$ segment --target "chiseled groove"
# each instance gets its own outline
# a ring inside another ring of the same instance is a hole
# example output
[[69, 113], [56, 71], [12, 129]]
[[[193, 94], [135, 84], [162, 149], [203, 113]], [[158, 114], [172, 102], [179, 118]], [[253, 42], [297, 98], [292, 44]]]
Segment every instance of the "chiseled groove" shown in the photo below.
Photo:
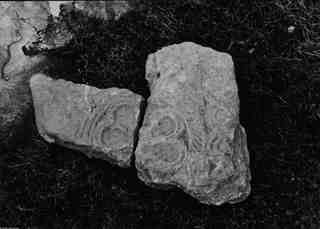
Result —
[[[113, 102], [113, 98], [110, 98], [111, 101], [106, 104], [105, 107], [102, 108], [94, 111], [94, 114], [92, 118], [91, 117], [88, 125], [86, 128], [86, 134], [88, 138], [91, 142], [94, 142], [95, 135], [96, 131], [95, 131], [100, 123], [107, 117], [107, 121], [109, 121], [112, 123], [107, 125], [107, 126], [111, 126], [115, 121], [114, 112], [113, 112], [119, 105], [120, 104], [114, 104]], [[126, 101], [121, 101], [120, 105], [124, 104], [126, 104]], [[99, 135], [98, 138], [100, 137]]]
[[111, 126], [115, 123], [116, 119], [114, 110], [116, 110], [118, 106], [124, 105], [122, 104], [127, 105], [128, 101], [124, 100], [124, 98], [120, 98], [120, 105], [118, 103], [114, 103], [112, 102], [117, 102], [118, 99], [109, 98], [112, 100], [107, 103], [101, 108], [100, 108], [93, 110], [92, 114], [84, 118], [80, 123], [78, 127], [75, 132], [74, 137], [82, 139], [84, 136], [91, 143], [95, 142], [94, 138], [97, 137], [99, 138], [101, 136], [93, 136], [98, 132], [96, 131], [95, 131], [99, 125], [103, 120], [107, 118], [109, 123], [105, 126]]
[[189, 149], [187, 149], [191, 152], [201, 152], [203, 150], [204, 146], [204, 139], [202, 135], [201, 131], [198, 130], [200, 129], [194, 128], [193, 129], [191, 125], [190, 130], [190, 135], [191, 133], [189, 144]]
[[83, 138], [86, 128], [87, 124], [89, 121], [89, 117], [86, 117], [84, 121], [80, 121], [80, 125], [79, 126], [75, 132], [75, 137], [81, 139]]
[[[97, 126], [99, 122], [100, 123], [105, 117], [111, 115], [109, 114], [110, 108], [112, 111], [112, 107], [115, 105], [111, 103], [113, 102], [112, 101], [106, 105], [103, 109], [95, 110], [92, 119], [91, 117], [87, 127], [86, 128], [86, 137], [87, 135], [88, 139], [91, 139], [92, 132], [92, 128], [94, 131]], [[114, 121], [113, 119], [112, 121]]]

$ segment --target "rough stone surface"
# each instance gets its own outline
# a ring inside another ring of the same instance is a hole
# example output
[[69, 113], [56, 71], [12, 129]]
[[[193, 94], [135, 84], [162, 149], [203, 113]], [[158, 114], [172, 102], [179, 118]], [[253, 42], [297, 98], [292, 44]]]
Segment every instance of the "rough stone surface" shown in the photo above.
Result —
[[65, 48], [71, 41], [75, 35], [71, 28], [75, 25], [78, 26], [79, 22], [77, 21], [71, 16], [73, 12], [80, 12], [85, 17], [90, 17], [100, 19], [106, 21], [113, 20], [111, 19], [117, 20], [124, 14], [133, 9], [133, 6], [131, 6], [130, 2], [125, 0], [112, 0], [110, 1], [64, 1], [50, 2], [50, 13], [54, 16], [46, 28], [40, 31], [35, 39], [27, 43], [24, 47], [24, 54], [31, 56], [41, 53], [45, 53], [51, 51]]
[[104, 159], [123, 167], [129, 167], [134, 145], [134, 136], [138, 122], [142, 97], [126, 89], [111, 88], [105, 89], [100, 89], [81, 84], [76, 84], [63, 80], [54, 80], [42, 74], [36, 74], [31, 78], [30, 83], [35, 110], [36, 122], [39, 133], [47, 142], [55, 142], [64, 146], [81, 151], [90, 157], [94, 157]]
[[231, 56], [190, 42], [169, 46], [149, 55], [146, 64], [146, 76], [151, 89], [151, 95], [148, 100], [148, 104], [142, 127], [139, 132], [139, 142], [135, 152], [137, 169], [139, 178], [151, 186], [178, 186], [203, 203], [218, 205], [226, 202], [235, 203], [245, 199], [249, 194], [251, 177], [249, 167], [249, 156], [246, 143], [246, 132], [239, 122], [239, 102], [233, 64]]
[[29, 41], [34, 39], [38, 31], [46, 27], [49, 14], [49, 6], [47, 1], [0, 1], [0, 8], [0, 60], [1, 78], [10, 78], [10, 76], [29, 69], [43, 60], [44, 56], [29, 57], [25, 56], [22, 50], [23, 45]]
[[45, 65], [45, 58], [41, 55], [33, 57], [29, 57], [25, 56], [21, 48], [29, 39], [33, 39], [38, 30], [42, 29], [46, 26], [48, 17], [48, 4], [46, 1], [36, 2], [30, 1], [26, 2], [18, 1], [0, 1], [0, 153], [3, 147], [9, 147], [16, 146], [20, 131], [21, 130], [27, 131], [28, 115], [32, 109], [31, 93], [30, 92], [28, 81], [32, 74], [39, 72], [41, 68]]

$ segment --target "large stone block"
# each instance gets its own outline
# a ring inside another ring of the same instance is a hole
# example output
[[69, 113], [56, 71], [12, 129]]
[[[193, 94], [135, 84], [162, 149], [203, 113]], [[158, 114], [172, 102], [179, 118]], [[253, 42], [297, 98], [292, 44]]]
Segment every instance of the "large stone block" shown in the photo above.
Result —
[[105, 159], [113, 163], [126, 168], [130, 163], [134, 145], [134, 137], [138, 122], [142, 97], [126, 89], [111, 88], [107, 89], [100, 89], [81, 84], [76, 84], [63, 80], [54, 80], [42, 74], [36, 74], [31, 78], [30, 83], [34, 105], [37, 128], [41, 136], [48, 142], [54, 142], [81, 151], [90, 157]]
[[146, 76], [151, 89], [151, 95], [148, 100], [148, 104], [142, 127], [139, 132], [139, 141], [135, 154], [136, 158], [135, 162], [139, 178], [151, 186], [178, 186], [203, 203], [218, 205], [226, 202], [233, 203], [238, 202], [246, 198], [250, 191], [250, 185], [249, 154], [247, 148], [245, 129], [239, 124], [239, 100], [232, 59], [230, 55], [189, 42], [179, 44], [166, 47], [148, 56], [146, 67]]

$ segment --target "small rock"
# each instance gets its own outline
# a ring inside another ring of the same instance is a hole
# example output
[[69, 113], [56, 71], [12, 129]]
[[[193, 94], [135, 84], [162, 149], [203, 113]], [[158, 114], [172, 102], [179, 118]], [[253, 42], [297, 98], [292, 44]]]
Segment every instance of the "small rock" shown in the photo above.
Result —
[[35, 111], [36, 121], [37, 127], [40, 134], [45, 140], [52, 143], [55, 142], [64, 146], [81, 151], [90, 157], [101, 158], [123, 167], [129, 167], [134, 145], [134, 135], [137, 127], [142, 97], [126, 89], [111, 88], [105, 89], [100, 89], [81, 84], [77, 84], [63, 80], [54, 80], [42, 74], [36, 74], [31, 78], [30, 83]]
[[151, 186], [175, 186], [179, 187], [203, 203], [218, 205], [226, 202], [235, 203], [243, 200], [250, 194], [250, 183], [251, 177], [249, 167], [249, 154], [247, 148], [245, 129], [239, 124], [239, 100], [232, 59], [230, 55], [220, 52], [189, 42], [179, 44], [166, 47], [148, 56], [146, 67], [146, 77], [149, 83], [151, 91], [142, 127], [139, 133], [139, 142], [135, 152], [137, 169], [139, 178]]

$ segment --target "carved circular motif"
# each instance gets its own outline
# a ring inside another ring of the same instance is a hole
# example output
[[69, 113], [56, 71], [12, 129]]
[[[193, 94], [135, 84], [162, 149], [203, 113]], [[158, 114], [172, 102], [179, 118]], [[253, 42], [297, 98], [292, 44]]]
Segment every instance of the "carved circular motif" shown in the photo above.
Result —
[[152, 137], [165, 136], [169, 136], [175, 133], [177, 128], [177, 122], [171, 116], [167, 115], [160, 118], [152, 127], [150, 131], [152, 136]]
[[182, 166], [184, 160], [186, 155], [186, 148], [184, 144], [176, 140], [169, 141], [162, 141], [151, 144], [146, 144], [141, 147], [142, 156], [144, 163], [149, 167], [158, 169], [160, 171], [164, 171], [168, 172], [170, 171], [174, 171]]
[[232, 153], [232, 143], [229, 138], [225, 137], [223, 137], [218, 141], [217, 146], [217, 150], [222, 153], [225, 154]]
[[[152, 115], [151, 120], [152, 124], [150, 130], [151, 136], [155, 138], [157, 137], [161, 137], [172, 138], [179, 137], [185, 129], [186, 124], [184, 118], [180, 115], [171, 111], [165, 110], [161, 110], [161, 112], [156, 112]], [[157, 120], [153, 122], [152, 123], [152, 119]]]
[[118, 148], [122, 146], [128, 142], [128, 133], [119, 128], [108, 127], [108, 126], [104, 128], [99, 136], [100, 136], [100, 143], [105, 146], [113, 148]]
[[[107, 147], [113, 146], [110, 144], [116, 144], [113, 136], [110, 132], [115, 131], [114, 135], [119, 134], [119, 141], [126, 136], [128, 143], [128, 132], [129, 126], [126, 124], [121, 125], [117, 124], [118, 114], [120, 116], [121, 122], [127, 121], [122, 115], [124, 115], [121, 109], [126, 109], [127, 101], [120, 100], [116, 100], [112, 101], [112, 100], [104, 106], [100, 106], [93, 110], [93, 112], [88, 115], [83, 119], [81, 124], [77, 130], [75, 135], [81, 138], [87, 139], [93, 144], [100, 146], [109, 146]], [[120, 107], [121, 111], [120, 113], [117, 113], [117, 108]]]
[[230, 139], [226, 136], [222, 135], [224, 134], [222, 133], [219, 134], [217, 131], [212, 131], [209, 136], [209, 138], [207, 142], [207, 149], [210, 154], [210, 155], [225, 154], [232, 153], [232, 143]]
[[207, 123], [208, 123], [211, 128], [215, 128], [213, 127], [224, 125], [229, 122], [232, 121], [233, 117], [230, 111], [225, 107], [216, 105], [212, 105], [205, 114], [205, 118]]

